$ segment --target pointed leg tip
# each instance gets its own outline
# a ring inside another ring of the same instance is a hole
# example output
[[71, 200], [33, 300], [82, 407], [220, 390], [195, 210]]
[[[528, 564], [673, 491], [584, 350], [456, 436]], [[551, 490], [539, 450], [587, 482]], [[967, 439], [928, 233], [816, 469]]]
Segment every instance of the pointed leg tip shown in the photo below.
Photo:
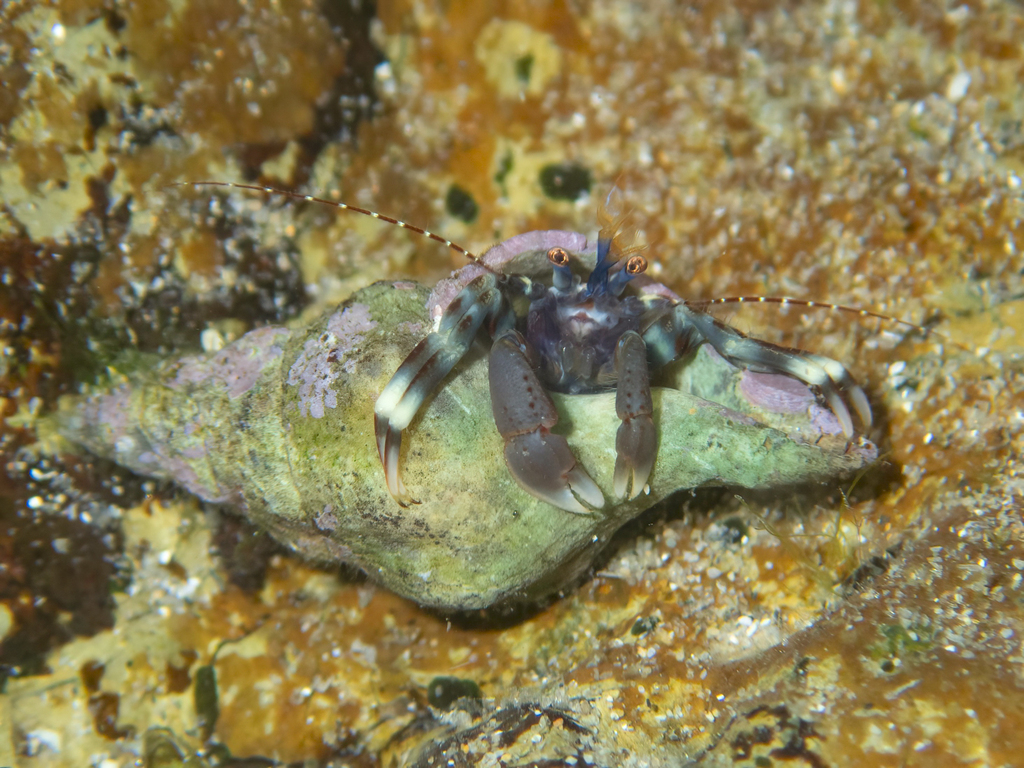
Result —
[[626, 469], [617, 463], [613, 477], [613, 492], [616, 499], [624, 499], [629, 489], [629, 474]]
[[403, 508], [407, 508], [410, 506], [422, 504], [420, 500], [412, 497], [408, 490], [400, 478], [397, 478], [397, 494], [395, 498]]
[[560, 508], [570, 513], [582, 516], [589, 516], [594, 514], [594, 511], [581, 504], [574, 499], [572, 504], [568, 505], [556, 505]]
[[389, 493], [398, 505], [403, 508], [407, 508], [412, 505], [421, 504], [420, 500], [413, 498], [408, 491], [398, 474], [392, 475], [386, 469], [385, 474], [386, 485]]
[[593, 514], [592, 510], [585, 506], [576, 498], [567, 486], [559, 492], [553, 492], [542, 495], [538, 494], [534, 494], [543, 501], [564, 511], [579, 515], [585, 516]]
[[616, 499], [626, 501], [631, 501], [637, 498], [643, 493], [649, 493], [648, 483], [653, 466], [653, 460], [641, 467], [629, 466], [620, 458], [617, 462], [613, 478], [613, 489]]
[[860, 387], [856, 387], [850, 390], [850, 399], [860, 421], [865, 429], [869, 429], [872, 425], [873, 421], [873, 416], [871, 408], [866, 395]]
[[594, 509], [599, 509], [603, 508], [605, 501], [603, 494], [595, 482], [578, 464], [574, 469], [567, 474], [567, 482], [570, 490], [584, 502]]
[[854, 434], [853, 421], [849, 410], [839, 395], [835, 391], [826, 393], [826, 398], [830, 407], [839, 423], [843, 433], [847, 439], [851, 439]]
[[576, 477], [570, 478], [566, 485], [557, 491], [550, 491], [546, 493], [539, 493], [534, 490], [529, 491], [542, 500], [562, 510], [579, 515], [591, 515], [604, 507], [605, 500], [600, 490], [586, 474], [582, 473], [585, 480], [581, 481]]
[[638, 482], [635, 476], [630, 480], [625, 480], [620, 483], [614, 483], [613, 492], [616, 500], [626, 502], [634, 500], [639, 496], [644, 487], [643, 483]]

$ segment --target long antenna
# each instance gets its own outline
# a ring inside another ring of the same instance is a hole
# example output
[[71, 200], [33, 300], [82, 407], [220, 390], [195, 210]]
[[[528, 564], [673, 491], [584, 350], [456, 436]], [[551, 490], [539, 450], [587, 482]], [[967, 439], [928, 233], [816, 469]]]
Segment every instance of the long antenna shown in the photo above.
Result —
[[444, 245], [492, 273], [500, 274], [481, 260], [478, 256], [462, 246], [425, 229], [377, 212], [354, 205], [272, 187], [233, 182], [205, 181], [177, 182], [169, 186], [177, 186], [213, 187], [232, 188], [260, 192], [270, 195], [279, 195], [296, 200], [322, 204], [374, 218], [426, 237]]
[[758, 296], [736, 296], [702, 300], [686, 301], [687, 306], [703, 308], [707, 306], [719, 304], [763, 303], [784, 306], [797, 306], [815, 309], [824, 309], [848, 313], [864, 318], [874, 318], [903, 326], [926, 335], [933, 336], [953, 345], [965, 351], [974, 352], [971, 348], [960, 343], [937, 331], [889, 315], [866, 309], [844, 305], [788, 297]]

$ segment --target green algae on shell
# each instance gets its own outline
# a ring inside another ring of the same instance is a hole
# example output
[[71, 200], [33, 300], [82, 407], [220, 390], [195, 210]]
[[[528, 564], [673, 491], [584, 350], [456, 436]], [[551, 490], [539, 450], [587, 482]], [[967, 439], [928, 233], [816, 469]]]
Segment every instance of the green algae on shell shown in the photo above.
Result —
[[876, 457], [874, 446], [864, 441], [851, 448], [833, 419], [808, 390], [786, 378], [740, 371], [705, 348], [665, 376], [682, 389], [658, 387], [652, 392], [660, 445], [648, 492], [629, 502], [615, 503], [611, 488], [617, 425], [613, 391], [589, 395], [552, 395], [561, 417], [559, 429], [609, 501], [591, 515], [573, 515], [552, 507], [521, 490], [504, 466], [502, 440], [492, 421], [485, 354], [472, 350], [411, 424], [402, 460], [404, 481], [422, 503], [403, 510], [387, 493], [373, 432], [373, 405], [382, 388], [415, 343], [428, 332], [438, 299], [417, 283], [382, 282], [362, 290], [303, 330], [267, 327], [250, 332], [218, 352], [170, 361], [89, 395], [64, 398], [57, 418], [64, 437], [142, 474], [171, 479], [204, 500], [230, 505], [302, 556], [317, 561], [354, 563], [387, 587], [422, 604], [445, 609], [475, 609], [510, 600], [531, 600], [547, 595], [577, 578], [618, 528], [657, 501], [680, 489], [711, 485], [769, 488], [819, 481], [855, 471]]

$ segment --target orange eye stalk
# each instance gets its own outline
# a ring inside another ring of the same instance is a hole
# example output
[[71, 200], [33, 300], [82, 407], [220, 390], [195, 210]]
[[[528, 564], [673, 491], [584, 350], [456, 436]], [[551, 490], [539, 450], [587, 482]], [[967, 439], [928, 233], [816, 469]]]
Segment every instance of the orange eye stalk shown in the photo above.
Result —
[[548, 251], [547, 256], [550, 262], [556, 266], [568, 266], [570, 259], [569, 255], [562, 247], [554, 247]]
[[647, 260], [643, 256], [635, 255], [629, 258], [625, 266], [625, 270], [629, 275], [633, 276], [641, 274], [646, 271], [648, 264]]

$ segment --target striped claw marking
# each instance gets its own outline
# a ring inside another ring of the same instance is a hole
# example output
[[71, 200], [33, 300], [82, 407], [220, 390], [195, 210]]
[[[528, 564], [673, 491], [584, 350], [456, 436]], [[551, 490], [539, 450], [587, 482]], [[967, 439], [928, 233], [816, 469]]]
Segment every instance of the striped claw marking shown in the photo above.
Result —
[[402, 507], [420, 503], [410, 495], [400, 477], [399, 462], [402, 434], [426, 399], [464, 355], [485, 323], [492, 332], [511, 323], [510, 310], [493, 274], [484, 274], [472, 281], [452, 302], [442, 317], [438, 330], [420, 341], [400, 366], [377, 399], [374, 410], [374, 418], [377, 447], [389, 492]]
[[679, 303], [648, 326], [643, 338], [652, 350], [652, 358], [659, 364], [684, 356], [704, 342], [709, 343], [720, 355], [739, 367], [756, 372], [785, 374], [818, 388], [839, 422], [848, 439], [855, 433], [849, 406], [853, 408], [865, 430], [872, 425], [872, 414], [866, 395], [843, 365], [830, 358], [754, 339], [706, 314]]

